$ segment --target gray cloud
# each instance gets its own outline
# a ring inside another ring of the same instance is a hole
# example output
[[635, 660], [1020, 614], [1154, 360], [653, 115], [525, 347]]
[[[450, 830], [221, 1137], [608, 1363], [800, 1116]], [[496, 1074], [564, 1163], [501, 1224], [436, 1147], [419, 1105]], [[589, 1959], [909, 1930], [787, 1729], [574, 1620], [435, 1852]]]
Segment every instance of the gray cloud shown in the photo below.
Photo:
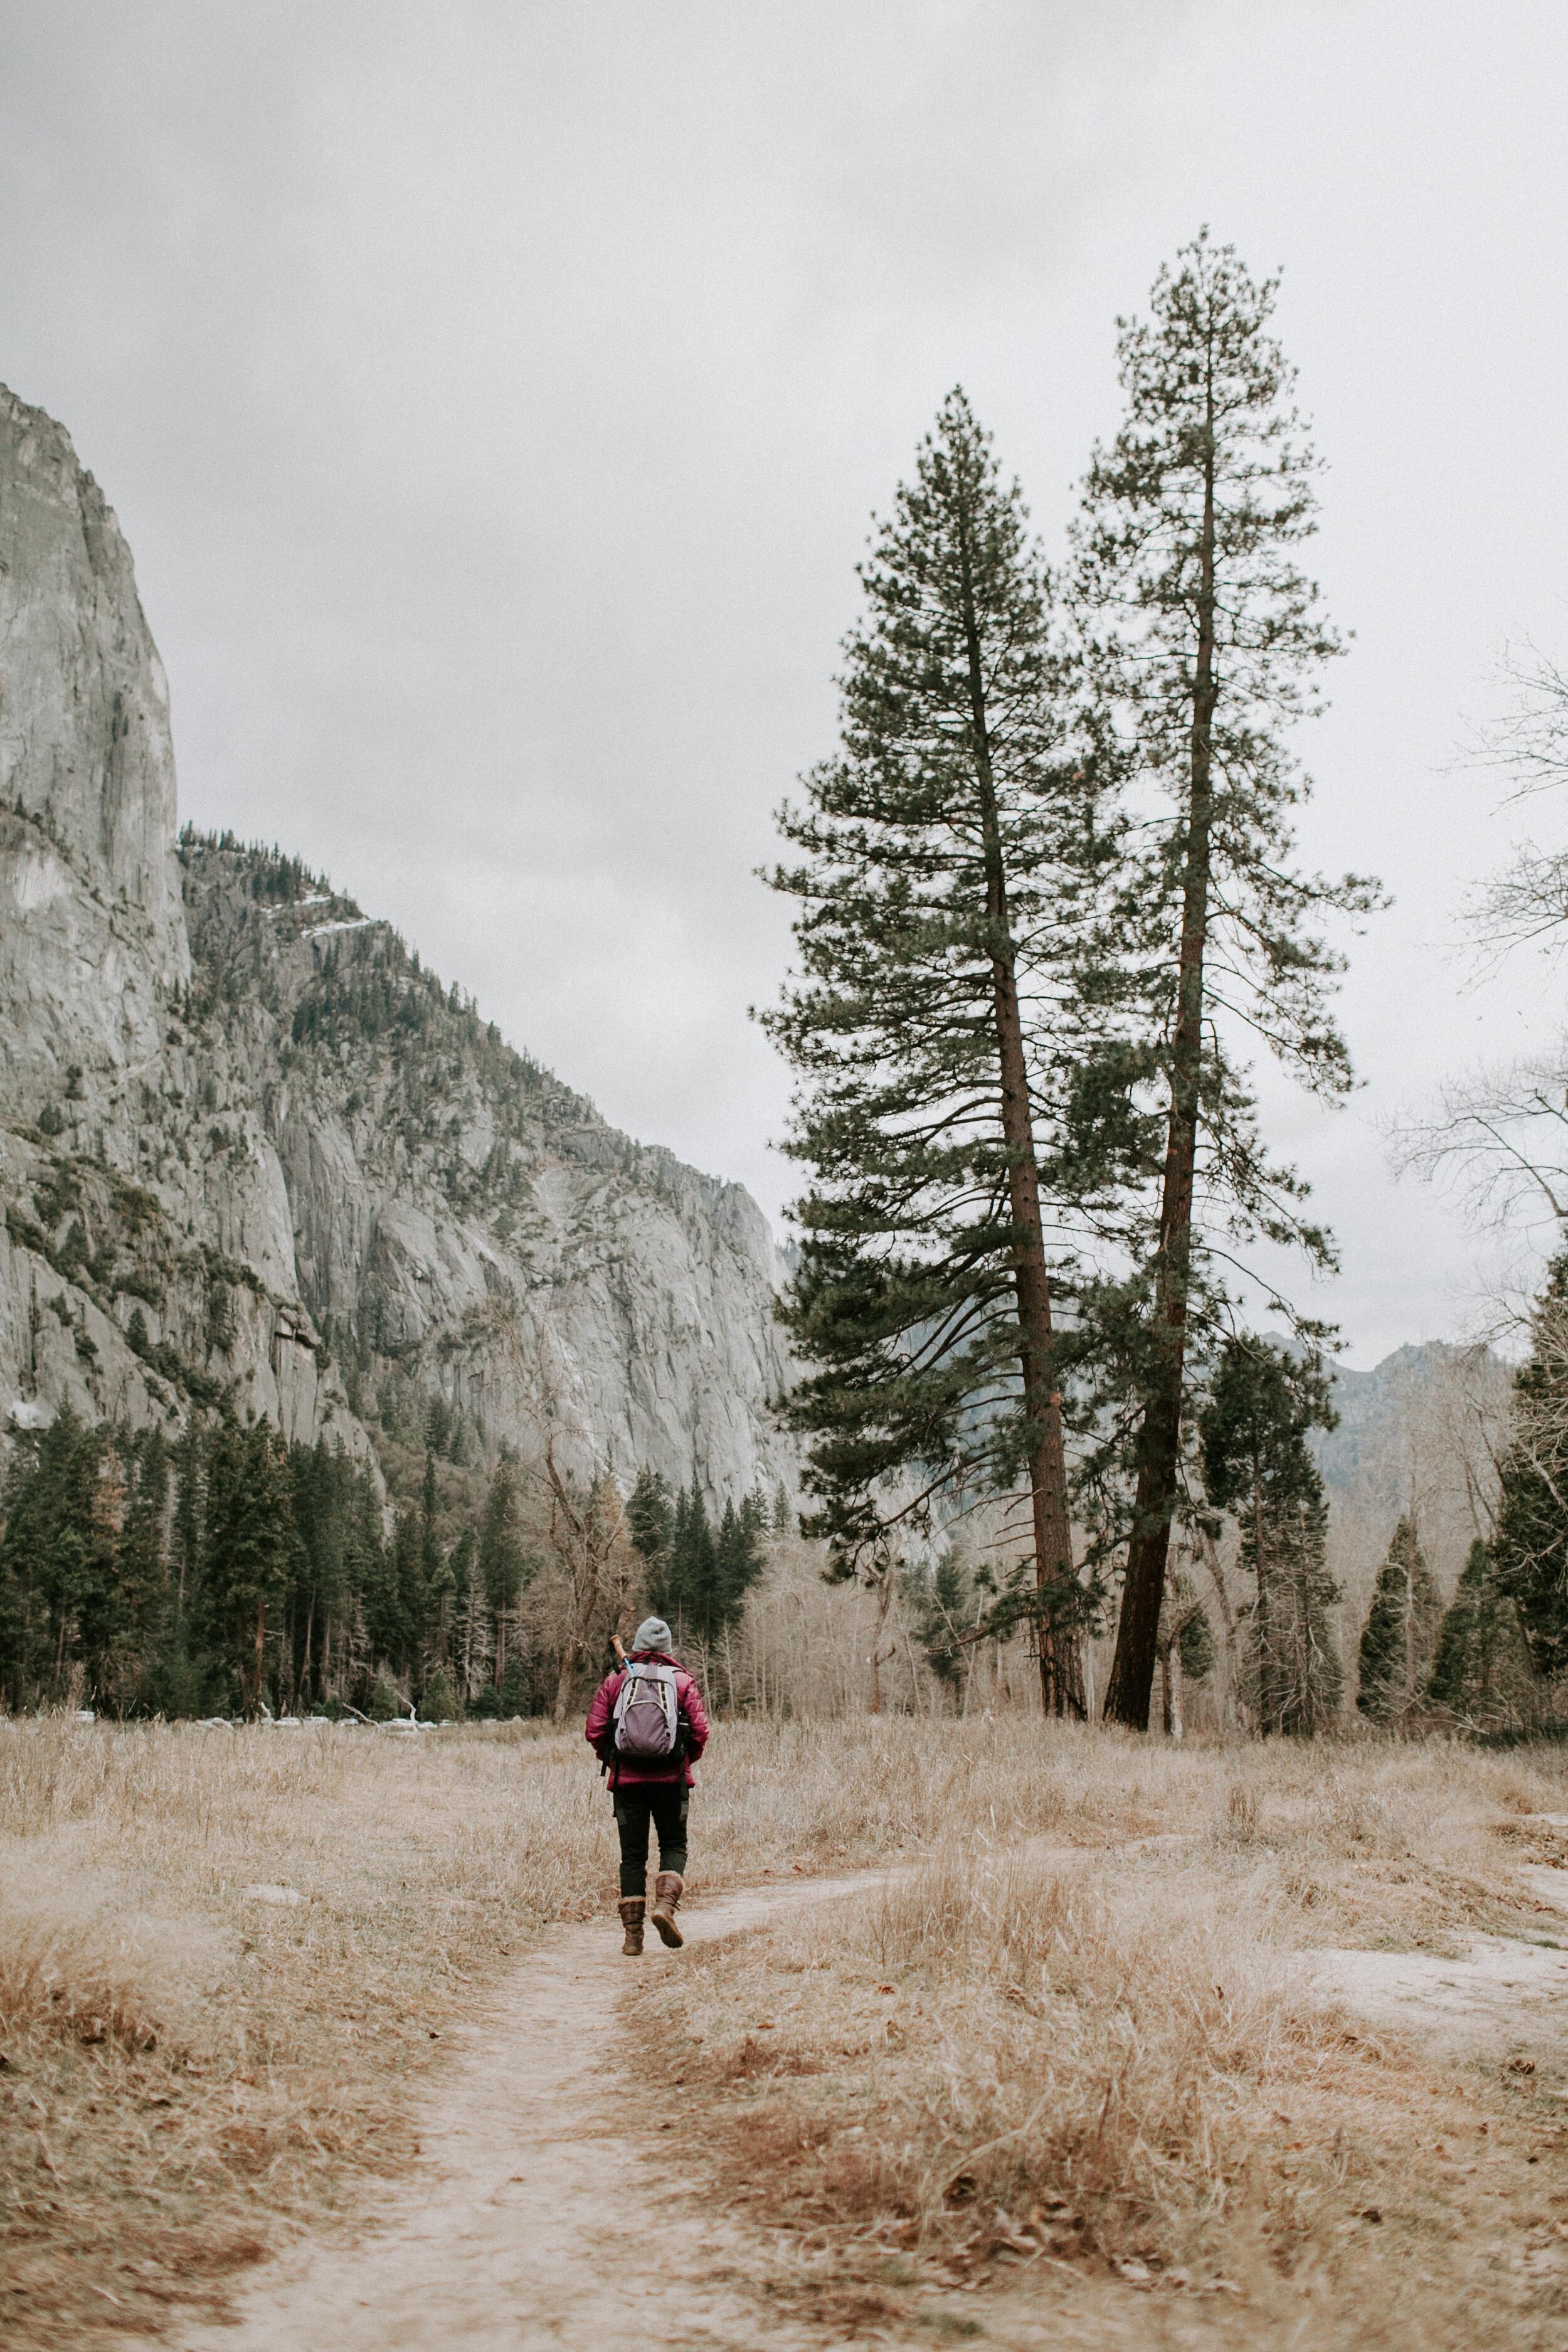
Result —
[[1387, 1181], [1374, 1114], [1471, 1057], [1535, 1034], [1551, 1005], [1522, 974], [1472, 995], [1442, 946], [1460, 887], [1506, 845], [1485, 790], [1444, 764], [1503, 634], [1559, 629], [1568, 501], [1558, 387], [1564, 351], [1564, 160], [1552, 111], [1568, 62], [1568, 21], [1547, 5], [270, 5], [0, 4], [0, 376], [65, 420], [121, 512], [172, 679], [185, 812], [295, 846], [402, 926], [427, 959], [620, 1123], [782, 1202], [784, 1079], [744, 1007], [772, 994], [788, 948], [782, 915], [750, 877], [770, 848], [770, 808], [832, 738], [832, 674], [863, 537], [950, 383], [964, 381], [1058, 545], [1089, 444], [1115, 417], [1111, 323], [1201, 219], [1287, 276], [1282, 323], [1330, 460], [1321, 568], [1334, 613], [1359, 635], [1309, 752], [1321, 789], [1304, 829], [1321, 863], [1382, 870], [1400, 902], [1358, 950], [1345, 1011], [1368, 1086], [1356, 1110], [1328, 1120], [1268, 1086], [1278, 1128], [1315, 1174], [1347, 1266], [1330, 1298], [1361, 1358], [1461, 1316], [1470, 1245], [1440, 1202]]

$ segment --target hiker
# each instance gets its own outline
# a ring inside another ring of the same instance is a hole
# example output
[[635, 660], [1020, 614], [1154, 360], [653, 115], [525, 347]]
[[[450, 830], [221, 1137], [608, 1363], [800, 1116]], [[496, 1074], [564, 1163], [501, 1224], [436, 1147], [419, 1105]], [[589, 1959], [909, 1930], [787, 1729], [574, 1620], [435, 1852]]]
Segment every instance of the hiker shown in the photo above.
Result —
[[671, 1655], [672, 1631], [663, 1618], [649, 1616], [637, 1626], [631, 1657], [605, 1678], [591, 1704], [584, 1735], [607, 1769], [620, 1845], [620, 1914], [625, 1930], [623, 1954], [637, 1957], [643, 1950], [649, 1824], [657, 1831], [659, 1853], [652, 1924], [667, 1947], [679, 1948], [684, 1940], [674, 1916], [681, 1896], [687, 1857], [687, 1821], [693, 1765], [703, 1753], [710, 1732], [697, 1684]]

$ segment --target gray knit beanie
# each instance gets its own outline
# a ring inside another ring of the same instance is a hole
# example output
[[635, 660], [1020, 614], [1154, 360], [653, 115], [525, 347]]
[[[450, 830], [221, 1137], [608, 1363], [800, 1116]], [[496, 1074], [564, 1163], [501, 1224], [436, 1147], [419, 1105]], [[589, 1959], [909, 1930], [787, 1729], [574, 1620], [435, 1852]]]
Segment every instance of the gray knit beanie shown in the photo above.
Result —
[[640, 1623], [634, 1637], [633, 1649], [634, 1653], [654, 1650], [667, 1653], [670, 1650], [672, 1640], [671, 1629], [665, 1620], [656, 1615], [650, 1615]]

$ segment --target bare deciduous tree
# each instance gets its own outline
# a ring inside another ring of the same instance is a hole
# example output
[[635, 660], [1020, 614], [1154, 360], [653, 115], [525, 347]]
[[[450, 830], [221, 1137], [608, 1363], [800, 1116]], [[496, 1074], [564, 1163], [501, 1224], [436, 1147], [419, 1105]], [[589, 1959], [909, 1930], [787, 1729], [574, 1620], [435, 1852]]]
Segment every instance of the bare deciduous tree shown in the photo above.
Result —
[[629, 1541], [620, 1493], [607, 1470], [585, 1490], [558, 1464], [555, 1426], [546, 1422], [542, 1426], [542, 1456], [531, 1471], [547, 1504], [546, 1541], [565, 1601], [564, 1627], [560, 1650], [552, 1719], [563, 1722], [576, 1685], [595, 1650], [626, 1616], [640, 1573], [640, 1562]]
[[1444, 1087], [1429, 1115], [1402, 1123], [1392, 1134], [1394, 1168], [1456, 1185], [1469, 1218], [1500, 1227], [1515, 1223], [1543, 1207], [1557, 1221], [1568, 1214], [1568, 1063], [1560, 1052], [1474, 1073]]
[[[1548, 1053], [1477, 1072], [1446, 1087], [1429, 1116], [1400, 1124], [1392, 1136], [1395, 1167], [1458, 1183], [1468, 1213], [1504, 1226], [1542, 1207], [1558, 1222], [1568, 1214], [1568, 1039]], [[1500, 719], [1473, 731], [1468, 751], [1471, 765], [1507, 779], [1501, 807], [1516, 806], [1568, 787], [1568, 671], [1528, 641], [1506, 649], [1498, 673], [1510, 698]], [[1471, 895], [1464, 912], [1473, 945], [1496, 959], [1525, 945], [1560, 953], [1568, 949], [1568, 850], [1517, 842], [1509, 863]]]
[[537, 1451], [521, 1467], [538, 1510], [544, 1571], [537, 1601], [551, 1616], [557, 1664], [552, 1719], [563, 1722], [579, 1681], [595, 1654], [634, 1609], [645, 1569], [630, 1539], [620, 1488], [606, 1466], [584, 1478], [563, 1459], [563, 1438], [585, 1454], [588, 1443], [583, 1432], [570, 1426], [562, 1401], [562, 1379], [542, 1332], [522, 1342], [510, 1306], [496, 1302], [491, 1319], [518, 1375], [524, 1412], [536, 1433]]

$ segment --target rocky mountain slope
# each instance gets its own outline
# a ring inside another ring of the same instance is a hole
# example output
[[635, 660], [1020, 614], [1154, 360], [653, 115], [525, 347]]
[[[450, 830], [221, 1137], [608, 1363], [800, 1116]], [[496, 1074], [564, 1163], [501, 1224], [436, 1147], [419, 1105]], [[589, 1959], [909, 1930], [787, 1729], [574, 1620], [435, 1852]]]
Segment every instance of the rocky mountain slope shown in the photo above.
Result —
[[1347, 1642], [1358, 1635], [1375, 1576], [1401, 1517], [1413, 1517], [1425, 1555], [1445, 1598], [1452, 1591], [1476, 1536], [1489, 1532], [1496, 1489], [1496, 1463], [1507, 1442], [1512, 1400], [1512, 1369], [1489, 1348], [1433, 1341], [1397, 1349], [1370, 1370], [1336, 1367], [1332, 1396], [1341, 1419], [1334, 1431], [1313, 1433], [1312, 1448], [1330, 1496], [1330, 1563], [1346, 1595], [1342, 1622]]
[[1500, 1418], [1505, 1412], [1511, 1390], [1511, 1369], [1486, 1346], [1430, 1341], [1402, 1346], [1368, 1370], [1338, 1364], [1332, 1370], [1332, 1397], [1340, 1421], [1332, 1432], [1313, 1432], [1311, 1448], [1331, 1495], [1346, 1496], [1366, 1488], [1393, 1513], [1407, 1507], [1413, 1464], [1419, 1479], [1425, 1455], [1456, 1456], [1463, 1450], [1465, 1423], [1475, 1423], [1478, 1414]]
[[542, 1414], [554, 1417], [571, 1458], [630, 1475], [643, 1461], [721, 1496], [793, 1477], [790, 1456], [768, 1413], [787, 1370], [772, 1309], [777, 1260], [751, 1197], [619, 1134], [420, 966], [394, 933], [293, 860], [224, 840], [177, 837], [167, 693], [116, 521], [60, 426], [0, 388], [0, 1411], [12, 1429], [46, 1420], [65, 1401], [85, 1416], [174, 1424], [225, 1395], [307, 1441], [323, 1433], [362, 1454], [382, 1400], [426, 1400], [483, 1451], [537, 1445]]

